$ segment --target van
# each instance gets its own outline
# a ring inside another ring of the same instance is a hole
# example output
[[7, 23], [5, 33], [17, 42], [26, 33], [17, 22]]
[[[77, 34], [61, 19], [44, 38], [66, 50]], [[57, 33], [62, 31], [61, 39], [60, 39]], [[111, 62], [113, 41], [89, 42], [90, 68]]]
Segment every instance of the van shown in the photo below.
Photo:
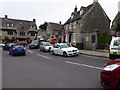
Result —
[[113, 37], [110, 44], [109, 53], [109, 59], [113, 59], [114, 60], [116, 58], [120, 57], [120, 37]]

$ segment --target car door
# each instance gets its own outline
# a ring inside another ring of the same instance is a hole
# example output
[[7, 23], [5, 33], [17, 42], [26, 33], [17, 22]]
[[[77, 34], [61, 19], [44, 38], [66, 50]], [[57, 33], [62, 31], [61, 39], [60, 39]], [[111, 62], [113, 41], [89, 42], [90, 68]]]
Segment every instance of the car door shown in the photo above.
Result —
[[40, 49], [43, 50], [43, 43], [40, 44]]

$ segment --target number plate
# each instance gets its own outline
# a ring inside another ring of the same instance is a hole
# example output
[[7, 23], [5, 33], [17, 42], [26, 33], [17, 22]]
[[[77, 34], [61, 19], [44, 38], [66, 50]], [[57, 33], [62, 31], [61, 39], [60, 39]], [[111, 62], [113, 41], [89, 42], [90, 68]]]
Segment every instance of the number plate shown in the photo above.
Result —
[[22, 49], [18, 49], [17, 51], [22, 51]]

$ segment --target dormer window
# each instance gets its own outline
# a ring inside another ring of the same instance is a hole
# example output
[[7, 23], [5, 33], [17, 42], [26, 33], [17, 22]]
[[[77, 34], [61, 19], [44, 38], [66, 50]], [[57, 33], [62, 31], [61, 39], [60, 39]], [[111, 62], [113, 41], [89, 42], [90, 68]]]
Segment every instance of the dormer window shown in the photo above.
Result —
[[37, 27], [35, 25], [31, 25], [30, 27], [31, 29], [35, 29]]
[[71, 15], [71, 19], [73, 19], [74, 15]]
[[80, 12], [80, 15], [84, 14], [83, 13], [83, 8]]
[[13, 27], [15, 25], [13, 23], [7, 22], [6, 26], [7, 24], [7, 27]]

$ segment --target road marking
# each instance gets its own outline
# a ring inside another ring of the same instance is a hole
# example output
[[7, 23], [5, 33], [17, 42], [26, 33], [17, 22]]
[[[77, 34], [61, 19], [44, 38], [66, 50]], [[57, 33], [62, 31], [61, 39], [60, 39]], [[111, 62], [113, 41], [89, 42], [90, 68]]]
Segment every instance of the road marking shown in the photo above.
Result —
[[97, 69], [103, 70], [102, 69], [102, 68], [94, 66], [82, 64], [73, 62], [65, 61], [65, 63], [73, 64], [76, 65], [80, 65], [86, 67]]
[[29, 50], [28, 51], [28, 52], [33, 53], [35, 53]]
[[44, 56], [45, 55], [36, 54], [39, 56], [44, 57], [42, 58], [52, 59], [52, 58]]

